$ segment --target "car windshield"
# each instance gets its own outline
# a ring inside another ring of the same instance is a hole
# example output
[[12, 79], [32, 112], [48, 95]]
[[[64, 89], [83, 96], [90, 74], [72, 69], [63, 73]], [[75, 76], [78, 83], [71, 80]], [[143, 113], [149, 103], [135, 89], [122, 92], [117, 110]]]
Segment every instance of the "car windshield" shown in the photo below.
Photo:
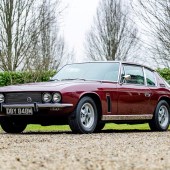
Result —
[[68, 80], [93, 80], [106, 81], [110, 81], [114, 82], [118, 81], [119, 65], [119, 63], [118, 62], [112, 63], [113, 62], [108, 63], [102, 62], [104, 63], [88, 63], [70, 64], [65, 66], [50, 80], [57, 80], [61, 81]]

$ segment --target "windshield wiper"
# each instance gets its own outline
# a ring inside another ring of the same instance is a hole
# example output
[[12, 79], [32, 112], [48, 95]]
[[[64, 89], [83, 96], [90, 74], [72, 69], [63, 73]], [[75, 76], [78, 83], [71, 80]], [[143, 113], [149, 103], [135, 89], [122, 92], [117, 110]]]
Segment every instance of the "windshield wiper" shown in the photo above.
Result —
[[57, 79], [51, 79], [48, 81], [60, 81]]
[[61, 79], [61, 81], [72, 80], [81, 80], [86, 81], [86, 79], [77, 78], [71, 79], [72, 78], [69, 78], [65, 79]]

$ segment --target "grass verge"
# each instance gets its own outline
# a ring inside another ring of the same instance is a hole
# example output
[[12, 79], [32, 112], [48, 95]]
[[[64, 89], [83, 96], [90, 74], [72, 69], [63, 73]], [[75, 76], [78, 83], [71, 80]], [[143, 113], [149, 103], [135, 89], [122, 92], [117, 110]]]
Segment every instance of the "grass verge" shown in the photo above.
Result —
[[[109, 123], [105, 125], [104, 130], [149, 130], [149, 128], [148, 124], [131, 125], [124, 124], [116, 125], [118, 124]], [[60, 126], [62, 125], [54, 126], [49, 126], [33, 125], [28, 125], [26, 129], [26, 131], [38, 131], [42, 132], [40, 131], [44, 132], [43, 131], [47, 132], [60, 131], [71, 131], [68, 125]]]
[[[47, 126], [35, 125], [32, 124], [28, 125], [25, 131], [28, 132], [47, 132], [64, 131], [71, 131], [70, 127], [68, 125], [64, 125], [60, 126], [62, 125]], [[104, 130], [148, 130], [150, 129], [148, 124], [147, 123], [145, 124], [132, 125], [122, 124], [119, 125], [111, 123], [107, 123], [104, 128]], [[1, 127], [0, 126], [0, 131], [2, 131]], [[170, 131], [170, 126], [169, 129]]]

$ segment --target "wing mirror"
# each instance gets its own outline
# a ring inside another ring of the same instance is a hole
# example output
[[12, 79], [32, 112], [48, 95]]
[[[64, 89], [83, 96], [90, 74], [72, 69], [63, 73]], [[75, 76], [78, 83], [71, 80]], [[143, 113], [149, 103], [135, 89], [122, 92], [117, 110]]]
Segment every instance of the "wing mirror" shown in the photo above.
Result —
[[131, 75], [126, 75], [122, 77], [124, 78], [123, 79], [127, 81], [130, 80], [131, 80]]
[[122, 77], [121, 84], [125, 83], [127, 81], [131, 80], [131, 75], [125, 75], [123, 76]]

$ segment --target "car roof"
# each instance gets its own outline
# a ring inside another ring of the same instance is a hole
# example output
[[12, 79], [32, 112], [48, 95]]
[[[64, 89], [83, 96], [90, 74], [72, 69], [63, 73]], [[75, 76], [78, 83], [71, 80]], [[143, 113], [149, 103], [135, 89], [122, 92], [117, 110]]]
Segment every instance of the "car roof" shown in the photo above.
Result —
[[120, 63], [124, 64], [128, 64], [132, 65], [141, 66], [146, 68], [152, 71], [156, 71], [155, 70], [145, 65], [131, 62], [125, 62], [123, 61]]
[[83, 62], [71, 63], [73, 64], [77, 64], [90, 63], [117, 63], [128, 64], [137, 66], [141, 66], [146, 68], [152, 71], [156, 71], [155, 70], [145, 65], [137, 63], [130, 62], [124, 61], [85, 61], [87, 62]]

